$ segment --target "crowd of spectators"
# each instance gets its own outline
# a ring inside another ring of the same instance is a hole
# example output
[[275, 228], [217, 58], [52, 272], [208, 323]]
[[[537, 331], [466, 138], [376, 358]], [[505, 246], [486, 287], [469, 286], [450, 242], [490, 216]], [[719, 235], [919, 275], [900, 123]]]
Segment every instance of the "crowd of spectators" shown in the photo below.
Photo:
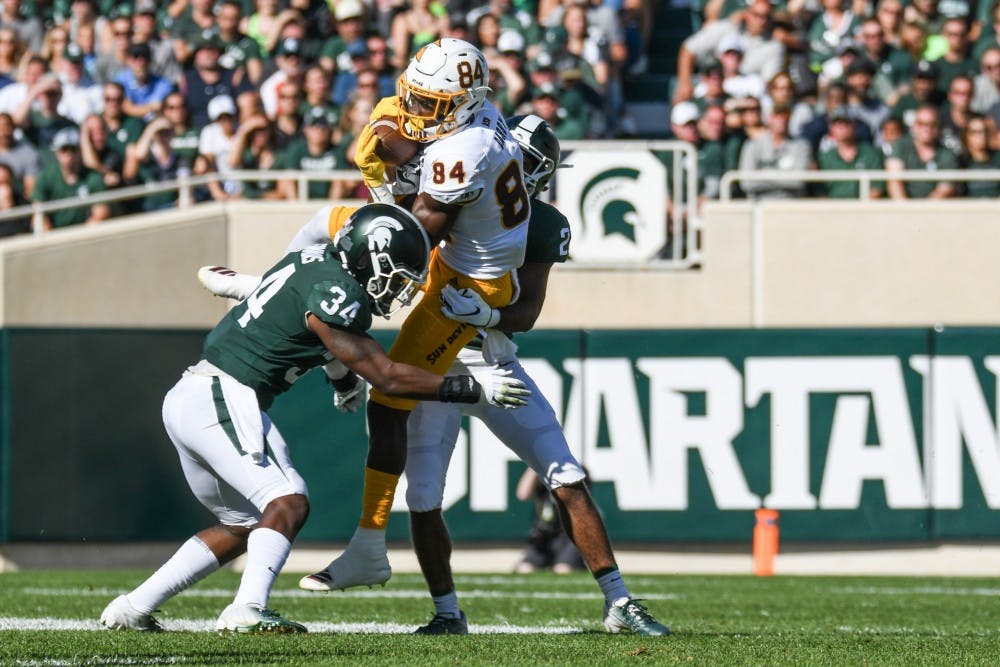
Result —
[[[735, 0], [707, 0], [702, 27], [685, 40], [680, 50], [670, 121], [673, 135], [698, 145], [701, 198], [718, 197], [720, 176], [728, 170], [901, 170], [1000, 169], [1000, 5], [994, 0]], [[897, 198], [997, 197], [1000, 192], [998, 181], [890, 181], [873, 184], [872, 196]], [[857, 198], [858, 182], [746, 181], [741, 193], [752, 198], [815, 196]], [[718, 118], [723, 118], [723, 131], [718, 132]]]
[[[245, 169], [325, 171], [353, 168], [354, 141], [378, 99], [394, 93], [396, 77], [419, 47], [442, 36], [466, 39], [480, 46], [489, 61], [494, 98], [506, 114], [533, 111], [546, 117], [563, 139], [610, 137], [622, 134], [623, 75], [645, 68], [644, 42], [649, 36], [652, 3], [639, 0], [133, 0], [0, 0], [0, 211], [33, 201], [42, 202], [217, 171], [223, 179], [194, 191], [198, 200], [287, 199], [299, 197], [297, 181], [224, 179], [226, 172]], [[175, 207], [178, 193], [167, 192], [105, 205], [73, 208], [44, 216], [44, 228], [98, 222], [116, 214]], [[309, 197], [367, 196], [361, 182], [318, 180], [307, 184]], [[0, 223], [0, 236], [30, 230], [30, 219]]]

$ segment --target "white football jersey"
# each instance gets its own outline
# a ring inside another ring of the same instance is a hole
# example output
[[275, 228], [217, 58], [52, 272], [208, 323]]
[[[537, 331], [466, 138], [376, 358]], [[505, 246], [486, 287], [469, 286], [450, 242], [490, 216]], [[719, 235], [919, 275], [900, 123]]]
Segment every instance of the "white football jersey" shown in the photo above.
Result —
[[443, 203], [462, 203], [463, 207], [454, 226], [439, 251], [441, 259], [452, 268], [467, 276], [478, 279], [491, 279], [500, 277], [523, 264], [530, 212], [530, 201], [523, 183], [522, 158], [519, 146], [511, 136], [500, 112], [490, 102], [486, 102], [468, 127], [428, 144], [422, 155], [419, 190]]

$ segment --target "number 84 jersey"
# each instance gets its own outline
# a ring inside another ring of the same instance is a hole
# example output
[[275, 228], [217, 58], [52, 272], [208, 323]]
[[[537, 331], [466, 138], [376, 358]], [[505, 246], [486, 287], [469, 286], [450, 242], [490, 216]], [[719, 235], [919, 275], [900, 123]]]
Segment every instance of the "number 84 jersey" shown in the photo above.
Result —
[[371, 328], [372, 318], [367, 293], [342, 266], [333, 245], [315, 245], [287, 255], [264, 275], [259, 285], [249, 297], [231, 310], [209, 334], [204, 345], [203, 358], [256, 391], [263, 410], [275, 396], [287, 390], [306, 371], [333, 358], [318, 337], [307, 327], [306, 316], [311, 313], [330, 326], [363, 332]]
[[531, 205], [523, 180], [521, 151], [496, 107], [487, 101], [466, 128], [430, 143], [422, 155], [419, 190], [440, 202], [461, 204], [462, 208], [455, 223], [439, 253], [446, 264], [460, 273], [475, 279], [498, 279], [523, 263]]

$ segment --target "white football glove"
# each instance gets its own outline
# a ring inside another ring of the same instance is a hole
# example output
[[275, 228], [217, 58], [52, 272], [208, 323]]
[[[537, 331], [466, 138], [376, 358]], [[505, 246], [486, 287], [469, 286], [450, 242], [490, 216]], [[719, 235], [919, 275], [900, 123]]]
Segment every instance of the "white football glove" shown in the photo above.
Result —
[[333, 404], [336, 410], [342, 413], [356, 413], [363, 402], [363, 391], [365, 387], [365, 381], [338, 360], [334, 359], [324, 365], [323, 370], [329, 383], [334, 388]]
[[487, 369], [477, 370], [473, 375], [482, 388], [482, 401], [484, 400], [491, 405], [508, 409], [518, 408], [527, 405], [527, 399], [532, 394], [521, 379], [510, 377], [512, 371], [502, 369], [497, 366]]
[[441, 310], [443, 314], [452, 319], [479, 327], [490, 328], [495, 326], [500, 320], [500, 311], [488, 305], [478, 293], [469, 288], [458, 289], [448, 283], [441, 292]]
[[365, 387], [365, 383], [360, 377], [355, 376], [356, 382], [354, 386], [348, 390], [344, 391], [335, 389], [334, 392], [333, 402], [335, 409], [342, 413], [356, 413], [359, 409], [363, 400], [363, 391]]

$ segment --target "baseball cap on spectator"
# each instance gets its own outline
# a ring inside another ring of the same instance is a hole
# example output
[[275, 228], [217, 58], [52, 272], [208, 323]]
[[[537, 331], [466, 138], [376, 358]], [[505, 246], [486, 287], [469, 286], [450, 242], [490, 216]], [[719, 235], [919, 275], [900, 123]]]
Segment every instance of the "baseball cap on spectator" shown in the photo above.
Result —
[[79, 147], [80, 143], [80, 134], [78, 129], [74, 127], [64, 127], [55, 134], [52, 140], [51, 147], [53, 151], [57, 151], [63, 148], [70, 147]]
[[357, 0], [339, 0], [336, 6], [334, 13], [335, 17], [338, 21], [342, 21], [354, 18], [361, 19], [364, 14], [364, 9], [361, 3]]
[[214, 121], [223, 115], [227, 114], [235, 117], [237, 110], [233, 98], [228, 95], [219, 95], [211, 99], [207, 107], [207, 112], [210, 120]]
[[152, 55], [150, 46], [146, 43], [132, 43], [127, 50], [127, 56], [132, 57], [151, 59]]
[[290, 55], [301, 56], [301, 43], [299, 39], [291, 37], [283, 39], [279, 42], [275, 52], [276, 55]]
[[364, 40], [360, 39], [352, 42], [347, 46], [346, 51], [351, 58], [360, 57], [366, 57], [369, 55], [369, 51]]
[[703, 69], [703, 74], [707, 75], [715, 73], [722, 74], [722, 66], [719, 60], [715, 58], [713, 58], [707, 62]]
[[559, 88], [554, 84], [550, 82], [546, 82], [535, 88], [532, 94], [532, 98], [533, 100], [545, 97], [549, 97], [557, 101], [559, 100]]
[[530, 72], [535, 72], [545, 70], [555, 70], [555, 65], [553, 56], [548, 51], [541, 51], [532, 62], [528, 66]]
[[720, 41], [716, 49], [716, 55], [720, 56], [727, 52], [734, 51], [738, 52], [742, 54], [744, 50], [740, 37], [736, 34], [731, 33], [724, 36]]
[[864, 73], [872, 76], [876, 73], [876, 69], [873, 63], [866, 58], [856, 58], [846, 69], [845, 74], [848, 76], [859, 73]]
[[514, 30], [506, 30], [501, 33], [497, 42], [497, 48], [500, 53], [523, 53], [525, 46], [525, 39], [520, 33]]
[[336, 118], [327, 110], [320, 106], [316, 106], [309, 110], [303, 119], [304, 125], [315, 126], [331, 127], [336, 123]]
[[858, 45], [851, 41], [846, 41], [841, 43], [837, 51], [837, 55], [843, 55], [849, 52], [859, 56], [862, 52], [862, 49]]
[[853, 121], [848, 108], [846, 105], [841, 105], [834, 108], [828, 113], [827, 118], [829, 122], [843, 121]]
[[64, 51], [64, 58], [70, 62], [77, 63], [83, 62], [84, 58], [84, 54], [82, 48], [74, 42], [70, 42], [66, 47]]
[[913, 78], [928, 78], [937, 80], [937, 68], [933, 63], [925, 60], [920, 60], [916, 65], [913, 72]]
[[208, 29], [203, 31], [194, 41], [193, 46], [193, 52], [203, 49], [213, 49], [221, 52], [224, 47], [221, 40], [214, 30]]
[[670, 120], [671, 124], [681, 126], [697, 121], [700, 114], [698, 107], [694, 102], [688, 101], [683, 101], [674, 105], [670, 113]]
[[113, 20], [113, 19], [125, 17], [131, 17], [133, 14], [133, 8], [131, 4], [127, 3], [120, 3], [111, 8], [108, 14], [108, 18]]

